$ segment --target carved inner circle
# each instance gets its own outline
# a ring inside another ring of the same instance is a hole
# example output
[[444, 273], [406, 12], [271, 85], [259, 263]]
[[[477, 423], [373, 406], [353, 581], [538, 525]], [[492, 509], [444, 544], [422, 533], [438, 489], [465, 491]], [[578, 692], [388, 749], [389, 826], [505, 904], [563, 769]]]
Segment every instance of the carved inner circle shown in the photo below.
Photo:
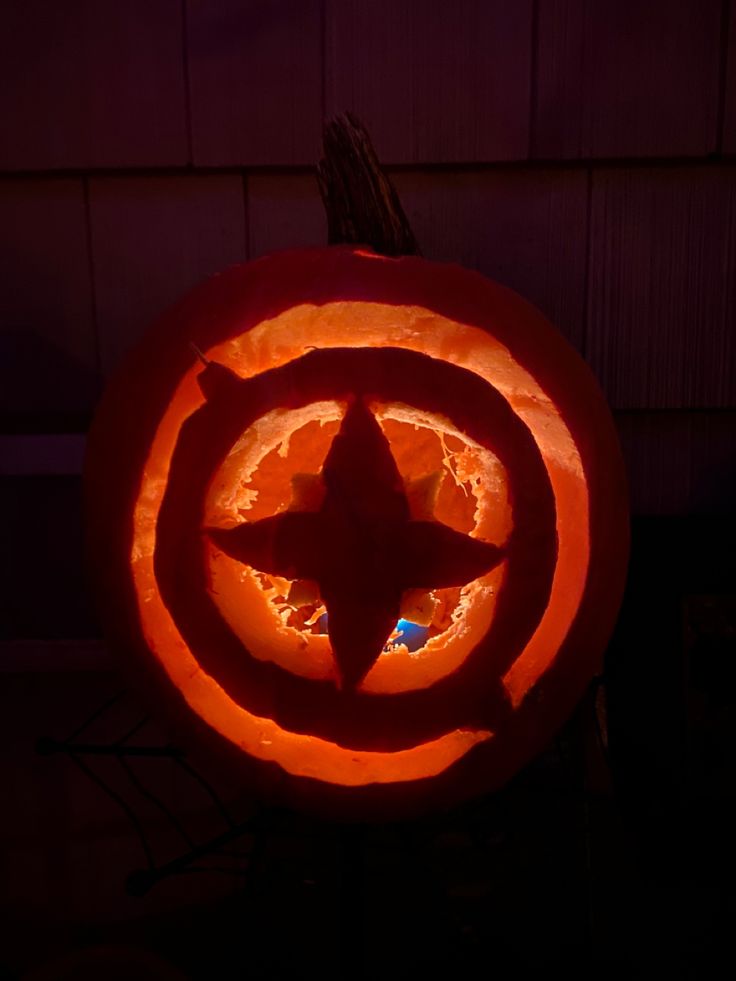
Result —
[[[439, 521], [459, 531], [503, 546], [512, 527], [506, 470], [494, 454], [458, 430], [448, 419], [403, 404], [374, 402], [369, 405], [383, 430], [404, 481], [413, 519]], [[206, 524], [211, 527], [230, 528], [289, 510], [317, 511], [323, 489], [319, 473], [345, 412], [345, 402], [323, 400], [296, 410], [277, 409], [264, 415], [243, 433], [211, 480], [206, 501]], [[209, 550], [211, 595], [230, 627], [255, 658], [271, 661], [299, 676], [321, 680], [334, 677], [335, 667], [325, 627], [325, 609], [315, 582], [293, 581], [261, 573], [213, 548]], [[464, 586], [426, 592], [406, 591], [402, 607], [402, 618], [383, 653], [360, 685], [364, 692], [385, 693], [424, 688], [457, 669], [488, 628], [506, 564], [502, 563], [488, 574]]]

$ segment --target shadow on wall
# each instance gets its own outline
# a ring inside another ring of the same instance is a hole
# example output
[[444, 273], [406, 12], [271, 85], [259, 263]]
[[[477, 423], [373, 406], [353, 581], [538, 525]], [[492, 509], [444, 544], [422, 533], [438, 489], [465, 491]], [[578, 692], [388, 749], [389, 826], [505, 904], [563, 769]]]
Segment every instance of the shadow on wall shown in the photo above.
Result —
[[46, 412], [58, 414], [60, 407], [72, 412], [89, 410], [99, 395], [100, 385], [96, 372], [77, 360], [61, 347], [34, 330], [15, 329], [0, 332], [0, 412]]

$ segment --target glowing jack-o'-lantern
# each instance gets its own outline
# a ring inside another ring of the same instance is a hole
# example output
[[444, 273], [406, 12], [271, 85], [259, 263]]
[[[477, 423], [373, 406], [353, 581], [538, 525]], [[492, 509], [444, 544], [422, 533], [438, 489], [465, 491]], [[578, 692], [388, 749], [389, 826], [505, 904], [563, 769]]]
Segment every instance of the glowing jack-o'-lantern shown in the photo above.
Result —
[[91, 433], [86, 476], [90, 550], [105, 621], [116, 644], [148, 666], [155, 683], [233, 749], [253, 784], [276, 799], [337, 814], [388, 815], [450, 803], [499, 786], [541, 747], [565, 718], [597, 667], [620, 601], [627, 554], [627, 508], [622, 466], [610, 414], [588, 368], [541, 314], [512, 292], [458, 267], [340, 247], [277, 254], [230, 270], [202, 285], [160, 321], [129, 358], [107, 391]]

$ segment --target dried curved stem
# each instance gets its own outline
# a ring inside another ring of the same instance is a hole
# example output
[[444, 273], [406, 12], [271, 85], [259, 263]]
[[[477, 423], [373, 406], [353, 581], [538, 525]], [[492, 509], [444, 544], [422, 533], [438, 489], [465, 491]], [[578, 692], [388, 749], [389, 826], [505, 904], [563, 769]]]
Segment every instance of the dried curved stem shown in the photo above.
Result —
[[323, 157], [317, 168], [317, 177], [328, 221], [328, 244], [352, 243], [370, 246], [378, 253], [393, 256], [413, 254], [419, 255], [420, 251], [395, 189], [381, 167], [367, 131], [351, 113], [344, 113], [325, 123], [323, 135]]

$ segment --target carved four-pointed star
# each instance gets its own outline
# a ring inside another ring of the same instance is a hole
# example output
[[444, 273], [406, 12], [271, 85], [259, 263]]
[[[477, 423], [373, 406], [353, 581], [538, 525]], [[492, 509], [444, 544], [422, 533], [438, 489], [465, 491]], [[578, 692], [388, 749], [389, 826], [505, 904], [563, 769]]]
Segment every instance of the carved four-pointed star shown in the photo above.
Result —
[[504, 557], [500, 548], [465, 535], [436, 521], [412, 520], [405, 488], [387, 440], [373, 414], [360, 398], [349, 407], [321, 469], [326, 491], [319, 511], [289, 511], [230, 529], [207, 529], [211, 539], [225, 554], [257, 570], [289, 579], [310, 579], [316, 581], [328, 614], [328, 633], [342, 685], [356, 687], [382, 652], [399, 618], [402, 595], [407, 589], [431, 589], [463, 585], [490, 571]]

